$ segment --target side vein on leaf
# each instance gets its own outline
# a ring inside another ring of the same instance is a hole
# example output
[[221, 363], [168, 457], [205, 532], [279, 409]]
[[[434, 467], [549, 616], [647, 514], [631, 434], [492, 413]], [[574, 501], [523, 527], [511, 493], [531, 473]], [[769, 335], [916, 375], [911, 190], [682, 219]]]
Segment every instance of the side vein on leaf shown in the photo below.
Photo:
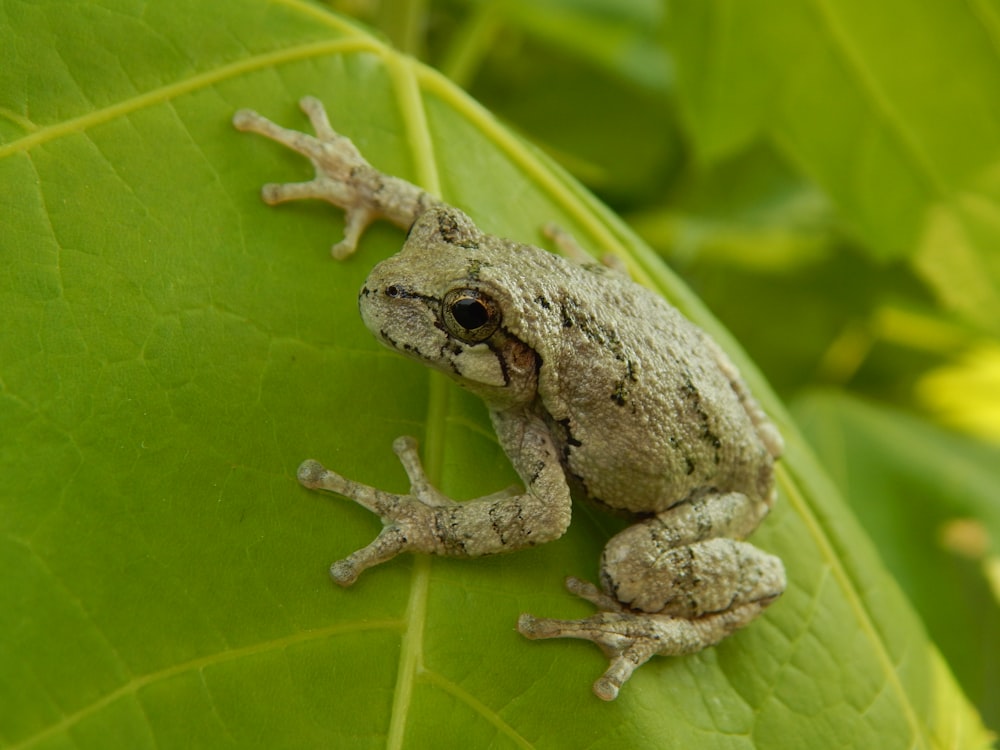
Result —
[[850, 41], [850, 35], [844, 30], [828, 0], [813, 0], [813, 4], [822, 20], [820, 27], [828, 34], [834, 49], [839, 53], [847, 71], [855, 78], [861, 91], [888, 130], [894, 132], [911, 156], [918, 173], [925, 181], [934, 196], [942, 198], [950, 192], [945, 181], [937, 171], [930, 155], [924, 150], [917, 135], [907, 128], [886, 93], [879, 85], [877, 79], [862, 55]]
[[[208, 680], [206, 680], [204, 670], [199, 670], [198, 676], [200, 685], [208, 700], [211, 711], [215, 718], [219, 727], [225, 738], [232, 746], [236, 746], [238, 742], [237, 738], [233, 735], [229, 722], [225, 721], [223, 711], [220, 710]], [[155, 738], [152, 744], [155, 746]]]
[[897, 695], [902, 713], [910, 727], [916, 744], [921, 746], [922, 726], [914, 707], [883, 641], [867, 609], [850, 577], [834, 550], [827, 535], [806, 502], [804, 494], [786, 467], [778, 463], [776, 476], [784, 491], [784, 495], [795, 509], [830, 568], [832, 574], [862, 629], [871, 643], [875, 655], [889, 685]]
[[[751, 740], [754, 736], [754, 727], [764, 712], [766, 704], [771, 700], [788, 705], [778, 694], [778, 686], [783, 684], [783, 675], [789, 670], [797, 669], [801, 672], [794, 664], [794, 659], [803, 640], [801, 637], [791, 638], [787, 634], [781, 633], [792, 646], [788, 653], [787, 658], [782, 659], [772, 678], [766, 682], [766, 688], [755, 701], [757, 708], [753, 710], [753, 724], [746, 735]], [[802, 625], [801, 629], [803, 633], [808, 632], [810, 625], [815, 619], [820, 606], [822, 595], [832, 576], [832, 567], [823, 567], [820, 572], [820, 576], [809, 596], [809, 606], [801, 618]], [[754, 705], [744, 697], [744, 702], [749, 706]]]
[[535, 746], [518, 733], [513, 727], [502, 719], [495, 711], [462, 688], [435, 671], [427, 670], [424, 674], [425, 679], [466, 705], [486, 720], [502, 734], [510, 739], [518, 746], [527, 750], [532, 750]]
[[968, 6], [983, 28], [990, 40], [994, 54], [1000, 57], [1000, 20], [997, 16], [995, 6], [981, 0], [968, 0]]
[[352, 633], [404, 629], [406, 622], [397, 618], [345, 623], [318, 629], [303, 631], [284, 637], [239, 648], [218, 652], [177, 664], [152, 673], [136, 677], [86, 706], [64, 717], [59, 721], [38, 733], [10, 746], [11, 750], [22, 750], [35, 746], [56, 735], [68, 731], [86, 719], [122, 699], [137, 694], [141, 689], [191, 671], [202, 671], [210, 667], [234, 661], [255, 655], [285, 649], [291, 646]]
[[272, 0], [275, 4], [282, 5], [301, 13], [322, 24], [341, 33], [352, 35], [362, 35], [367, 34], [342, 17], [315, 3], [301, 0]]
[[386, 49], [374, 40], [362, 37], [343, 39], [325, 40], [254, 56], [213, 69], [146, 92], [103, 108], [41, 128], [0, 147], [0, 159], [67, 136], [82, 132], [145, 108], [167, 102], [182, 95], [196, 91], [235, 77], [280, 64], [318, 57], [342, 54], [366, 52], [381, 56], [386, 55]]

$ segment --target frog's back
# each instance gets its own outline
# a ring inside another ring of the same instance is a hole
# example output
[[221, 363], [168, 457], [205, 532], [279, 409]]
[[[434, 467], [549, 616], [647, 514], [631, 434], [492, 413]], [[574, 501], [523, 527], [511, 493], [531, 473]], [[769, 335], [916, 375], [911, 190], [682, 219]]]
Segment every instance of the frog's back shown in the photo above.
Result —
[[549, 344], [537, 343], [542, 362], [539, 377], [539, 398], [562, 450], [565, 469], [583, 485], [587, 494], [605, 505], [633, 512], [659, 511], [702, 491], [739, 491], [763, 500], [771, 492], [773, 457], [739, 394], [731, 366], [723, 367], [708, 336], [655, 294], [612, 273], [598, 276], [582, 268], [570, 291], [554, 296], [548, 303], [558, 308], [562, 334]]

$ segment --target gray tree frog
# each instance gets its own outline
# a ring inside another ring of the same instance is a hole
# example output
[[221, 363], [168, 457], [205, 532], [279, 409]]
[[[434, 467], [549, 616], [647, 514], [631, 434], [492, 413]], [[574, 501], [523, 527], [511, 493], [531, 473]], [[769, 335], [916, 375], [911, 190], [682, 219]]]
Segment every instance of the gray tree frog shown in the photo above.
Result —
[[331, 577], [342, 586], [352, 585], [362, 571], [407, 551], [468, 558], [517, 550], [559, 539], [571, 521], [571, 491], [636, 521], [607, 542], [600, 563], [600, 587], [569, 577], [566, 588], [597, 606], [598, 614], [579, 620], [556, 620], [521, 614], [517, 629], [530, 639], [567, 637], [593, 640], [609, 659], [609, 667], [593, 686], [598, 697], [611, 701], [634, 670], [655, 654], [685, 655], [715, 644], [754, 618], [786, 588], [782, 561], [742, 540], [758, 526], [774, 502], [773, 465], [782, 452], [782, 439], [719, 346], [662, 299], [604, 264], [575, 262], [531, 246], [482, 233], [465, 214], [403, 180], [380, 173], [366, 161], [348, 139], [335, 133], [320, 102], [310, 96], [301, 101], [317, 137], [282, 128], [249, 109], [235, 113], [235, 127], [264, 135], [310, 158], [317, 173], [310, 182], [264, 186], [263, 199], [270, 204], [306, 198], [322, 199], [346, 210], [345, 238], [333, 248], [335, 258], [349, 255], [368, 223], [382, 217], [410, 231], [401, 252], [373, 267], [359, 294], [362, 321], [384, 345], [446, 373], [485, 401], [500, 444], [523, 482], [524, 491], [509, 491], [456, 503], [427, 482], [412, 438], [400, 438], [393, 445], [412, 483], [409, 495], [393, 494], [343, 478], [310, 459], [297, 472], [302, 485], [346, 496], [379, 515], [385, 527], [373, 542], [331, 566]]

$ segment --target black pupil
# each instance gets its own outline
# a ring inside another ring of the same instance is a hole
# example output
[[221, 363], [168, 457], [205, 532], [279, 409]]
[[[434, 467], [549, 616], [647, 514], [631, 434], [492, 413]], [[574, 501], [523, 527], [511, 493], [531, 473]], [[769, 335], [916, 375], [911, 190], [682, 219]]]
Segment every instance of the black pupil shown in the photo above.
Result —
[[487, 323], [489, 319], [489, 313], [485, 304], [480, 300], [473, 298], [463, 298], [454, 302], [452, 306], [452, 314], [456, 322], [467, 330], [474, 330], [481, 327]]

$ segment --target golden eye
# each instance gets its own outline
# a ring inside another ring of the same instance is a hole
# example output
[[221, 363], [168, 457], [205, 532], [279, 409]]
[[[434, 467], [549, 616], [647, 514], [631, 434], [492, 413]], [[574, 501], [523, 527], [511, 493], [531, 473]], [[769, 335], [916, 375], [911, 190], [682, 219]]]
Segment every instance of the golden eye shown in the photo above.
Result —
[[495, 302], [487, 295], [477, 290], [464, 288], [450, 290], [443, 299], [442, 309], [445, 326], [451, 334], [468, 343], [475, 343], [483, 341], [495, 332], [500, 323], [501, 316]]

